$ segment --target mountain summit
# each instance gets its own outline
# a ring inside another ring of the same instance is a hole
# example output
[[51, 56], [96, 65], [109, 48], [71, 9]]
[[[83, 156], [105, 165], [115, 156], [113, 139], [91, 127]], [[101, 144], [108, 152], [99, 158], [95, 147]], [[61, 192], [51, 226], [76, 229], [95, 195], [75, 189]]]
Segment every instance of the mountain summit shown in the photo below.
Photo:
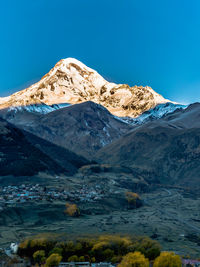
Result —
[[76, 59], [70, 58], [60, 60], [39, 82], [37, 82], [28, 88], [21, 91], [17, 92], [10, 96], [2, 98], [0, 98], [0, 109], [21, 106], [27, 106], [37, 104], [42, 104], [51, 105], [64, 103], [75, 104], [90, 101], [100, 104], [107, 108], [111, 113], [117, 116], [126, 116], [135, 117], [152, 108], [159, 104], [170, 102], [169, 100], [165, 99], [151, 88], [147, 86], [135, 86], [131, 87], [126, 84], [117, 84], [108, 82], [94, 70], [88, 67]]

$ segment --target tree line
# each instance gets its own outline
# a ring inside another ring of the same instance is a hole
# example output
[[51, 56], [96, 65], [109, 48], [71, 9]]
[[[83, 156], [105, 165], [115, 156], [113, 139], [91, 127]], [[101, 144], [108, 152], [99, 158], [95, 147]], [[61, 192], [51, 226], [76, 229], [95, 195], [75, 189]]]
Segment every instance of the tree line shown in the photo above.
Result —
[[[147, 237], [135, 237], [112, 235], [103, 235], [93, 238], [77, 238], [73, 240], [66, 240], [58, 241], [57, 238], [49, 236], [47, 237], [38, 237], [26, 239], [19, 245], [18, 254], [21, 258], [29, 258], [32, 264], [37, 264], [40, 266], [43, 264], [48, 267], [53, 266], [59, 266], [60, 261], [69, 262], [109, 262], [119, 264], [119, 267], [132, 267], [130, 266], [144, 267], [149, 266], [150, 261], [154, 261], [154, 267], [167, 266], [179, 267], [181, 262], [180, 257], [172, 253], [161, 253], [161, 247], [158, 242]], [[172, 264], [172, 260], [174, 263], [171, 265], [166, 265], [168, 261]], [[167, 262], [164, 266], [162, 262]]]

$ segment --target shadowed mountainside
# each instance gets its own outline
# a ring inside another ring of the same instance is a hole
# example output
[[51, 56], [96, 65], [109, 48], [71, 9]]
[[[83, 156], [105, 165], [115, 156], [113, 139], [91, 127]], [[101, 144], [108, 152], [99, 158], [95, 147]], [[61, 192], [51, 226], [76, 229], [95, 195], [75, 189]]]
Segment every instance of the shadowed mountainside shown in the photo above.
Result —
[[24, 176], [29, 176], [37, 174], [39, 172], [64, 173], [70, 175], [76, 172], [78, 168], [88, 163], [88, 161], [83, 158], [78, 156], [72, 152], [64, 149], [26, 132], [24, 132], [2, 119], [0, 119], [0, 170], [1, 176], [7, 175]]
[[24, 110], [20, 113], [19, 111], [11, 117], [6, 117], [18, 126], [40, 137], [58, 145], [71, 150], [78, 154], [82, 155], [88, 158], [93, 158], [94, 152], [117, 139], [128, 131], [133, 127], [115, 117], [110, 112], [100, 105], [89, 101], [84, 103], [74, 105], [51, 112], [47, 114], [37, 115], [39, 114], [29, 114]]
[[178, 110], [162, 119], [145, 124], [136, 128], [119, 139], [99, 151], [96, 156], [99, 161], [114, 164], [119, 164], [137, 169], [141, 171], [154, 172], [158, 181], [162, 183], [198, 188], [200, 187], [199, 179], [200, 167], [200, 103], [191, 104], [186, 110]]

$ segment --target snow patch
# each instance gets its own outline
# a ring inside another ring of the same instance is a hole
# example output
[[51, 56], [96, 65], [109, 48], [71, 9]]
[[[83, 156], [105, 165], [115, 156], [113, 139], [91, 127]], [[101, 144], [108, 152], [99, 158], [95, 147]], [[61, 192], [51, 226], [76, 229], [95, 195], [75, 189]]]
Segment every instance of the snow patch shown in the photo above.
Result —
[[64, 108], [69, 106], [71, 105], [67, 103], [63, 103], [64, 104], [45, 105], [47, 104], [36, 104], [24, 106], [10, 106], [12, 107], [8, 108], [8, 111], [14, 111], [12, 112], [17, 113], [19, 111], [26, 111], [32, 113], [36, 113], [45, 114], [49, 113], [58, 109]]

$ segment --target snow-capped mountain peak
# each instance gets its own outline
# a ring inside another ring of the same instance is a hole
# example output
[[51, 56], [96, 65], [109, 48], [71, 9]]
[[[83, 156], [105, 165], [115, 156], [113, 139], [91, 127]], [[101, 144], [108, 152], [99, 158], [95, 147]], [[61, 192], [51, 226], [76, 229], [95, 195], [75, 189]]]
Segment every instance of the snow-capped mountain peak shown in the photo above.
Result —
[[88, 67], [79, 61], [73, 58], [61, 59], [39, 82], [37, 82], [28, 88], [18, 92], [8, 97], [0, 98], [0, 109], [7, 108], [13, 106], [27, 106], [38, 104], [55, 105], [53, 104], [67, 103], [71, 104], [80, 103], [87, 101], [92, 101], [102, 105], [115, 115], [124, 117], [126, 116], [135, 117], [152, 108], [159, 104], [170, 102], [169, 100], [165, 99], [151, 88], [147, 86], [135, 86], [131, 87], [126, 84], [117, 84], [108, 82], [99, 74], [94, 70]]

